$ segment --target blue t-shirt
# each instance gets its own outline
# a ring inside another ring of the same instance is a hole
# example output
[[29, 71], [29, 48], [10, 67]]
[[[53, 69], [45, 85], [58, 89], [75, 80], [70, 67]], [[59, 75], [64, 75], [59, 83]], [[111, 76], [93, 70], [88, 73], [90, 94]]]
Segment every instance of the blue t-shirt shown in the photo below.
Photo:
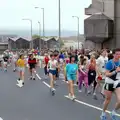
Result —
[[69, 64], [66, 65], [66, 73], [69, 74], [76, 74], [78, 69], [78, 65], [74, 63], [74, 64], [69, 63]]
[[61, 55], [60, 53], [59, 58], [64, 59], [64, 55], [62, 53]]
[[114, 62], [112, 61], [114, 60], [109, 60], [106, 64], [105, 68], [107, 68], [105, 69], [110, 71], [119, 66], [120, 66], [120, 61]]

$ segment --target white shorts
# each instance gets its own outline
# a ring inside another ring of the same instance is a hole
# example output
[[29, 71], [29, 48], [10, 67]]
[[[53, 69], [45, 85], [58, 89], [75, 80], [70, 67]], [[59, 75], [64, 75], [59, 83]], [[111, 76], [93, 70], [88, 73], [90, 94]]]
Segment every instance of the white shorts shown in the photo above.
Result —
[[25, 72], [25, 68], [23, 67], [18, 67], [18, 71], [21, 72]]
[[9, 63], [5, 62], [4, 61], [4, 65], [7, 65]]

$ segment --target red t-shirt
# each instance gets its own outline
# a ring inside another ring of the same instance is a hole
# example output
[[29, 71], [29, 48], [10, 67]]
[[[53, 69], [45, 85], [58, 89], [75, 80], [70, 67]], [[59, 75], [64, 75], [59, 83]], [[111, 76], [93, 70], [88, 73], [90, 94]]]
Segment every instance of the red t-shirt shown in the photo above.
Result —
[[44, 59], [45, 64], [47, 65], [49, 61], [49, 59], [50, 58], [46, 57]]

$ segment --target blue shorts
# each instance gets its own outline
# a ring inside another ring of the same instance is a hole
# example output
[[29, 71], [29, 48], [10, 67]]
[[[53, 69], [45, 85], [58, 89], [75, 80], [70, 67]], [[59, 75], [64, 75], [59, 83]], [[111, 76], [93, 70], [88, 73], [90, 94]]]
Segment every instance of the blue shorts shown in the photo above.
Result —
[[55, 70], [49, 70], [49, 73], [53, 74], [51, 75], [56, 75], [57, 71]]
[[76, 74], [67, 74], [67, 79], [68, 81], [71, 80], [75, 81], [76, 79]]

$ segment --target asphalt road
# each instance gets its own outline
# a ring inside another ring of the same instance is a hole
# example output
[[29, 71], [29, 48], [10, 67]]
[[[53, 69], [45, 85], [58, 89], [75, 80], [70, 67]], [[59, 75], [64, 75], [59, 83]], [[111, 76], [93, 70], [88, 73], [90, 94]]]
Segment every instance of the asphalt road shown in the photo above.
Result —
[[[36, 81], [28, 80], [28, 72], [26, 72], [25, 79], [25, 84], [23, 88], [18, 88], [18, 86], [16, 86], [17, 75], [18, 74], [11, 71], [13, 70], [9, 68], [7, 74], [2, 71], [0, 71], [0, 117], [4, 120], [100, 120], [99, 115], [100, 117], [103, 100], [102, 98], [99, 94], [98, 96], [98, 100], [94, 100], [91, 95], [88, 96], [83, 93], [78, 93], [77, 87], [75, 87], [75, 88], [77, 99], [75, 102], [72, 101], [65, 96], [66, 95], [68, 94], [67, 88], [67, 84], [62, 81], [63, 79], [61, 75], [60, 80], [57, 81], [58, 86], [56, 88], [56, 92], [55, 96], [51, 96], [49, 89], [49, 80], [45, 80], [43, 77], [44, 73], [43, 74], [43, 69], [39, 69], [39, 74], [42, 78], [42, 80], [38, 80], [38, 78]], [[114, 95], [111, 103], [109, 107], [110, 111], [113, 107], [115, 102]]]

